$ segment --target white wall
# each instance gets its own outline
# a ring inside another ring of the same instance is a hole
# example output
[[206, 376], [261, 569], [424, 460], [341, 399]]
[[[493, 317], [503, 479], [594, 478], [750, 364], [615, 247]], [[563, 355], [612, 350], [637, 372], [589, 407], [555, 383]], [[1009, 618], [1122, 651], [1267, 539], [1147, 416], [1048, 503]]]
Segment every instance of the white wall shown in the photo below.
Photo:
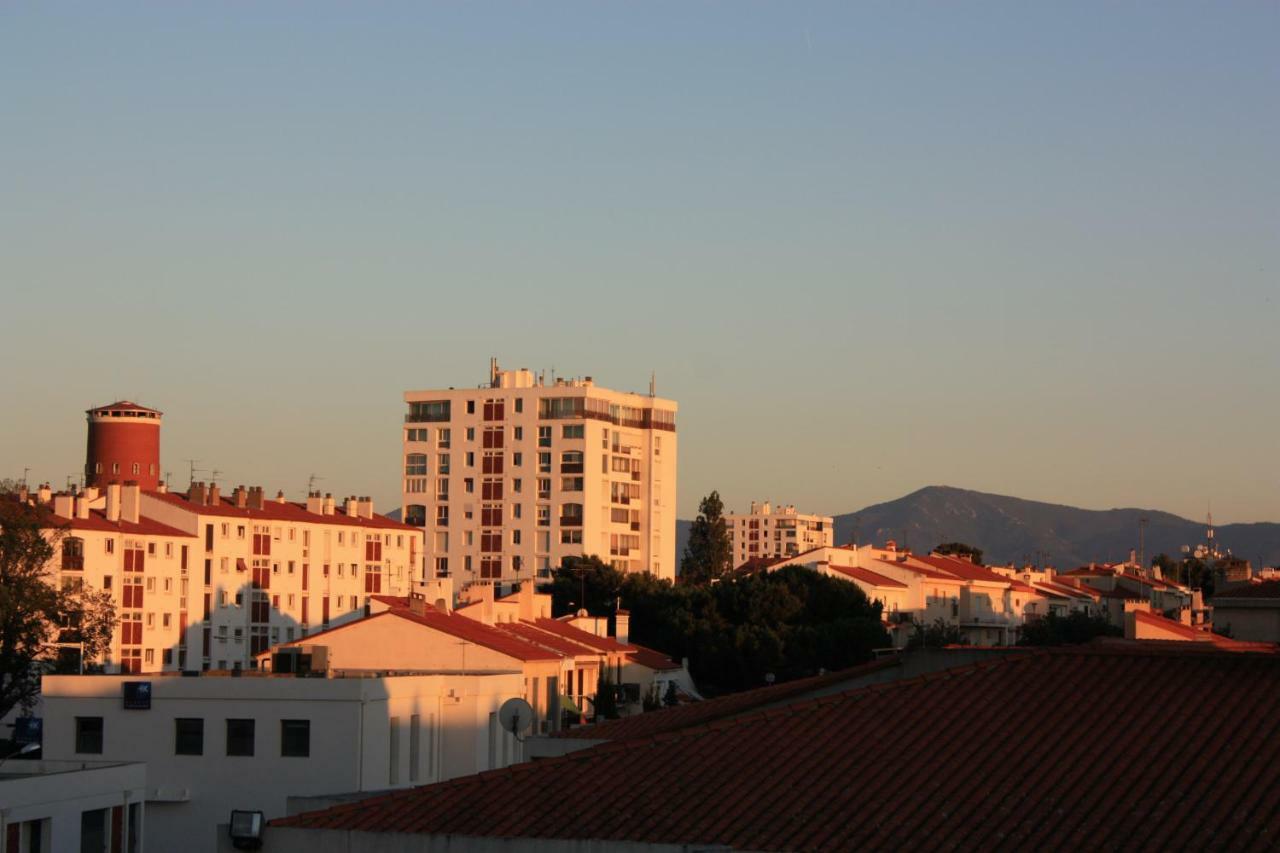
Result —
[[[97, 676], [60, 676], [45, 679], [45, 754], [52, 759], [83, 758], [146, 761], [148, 772], [147, 844], [154, 850], [213, 851], [215, 826], [228, 820], [231, 809], [259, 809], [271, 817], [284, 815], [289, 795], [318, 795], [409, 786], [410, 720], [417, 714], [420, 726], [418, 784], [468, 774], [491, 766], [489, 717], [508, 698], [521, 695], [523, 686], [520, 674], [487, 675], [431, 675], [388, 678], [302, 679], [284, 677], [204, 678], [159, 677], [152, 679], [153, 698], [151, 710], [123, 710], [121, 684], [141, 677]], [[104, 746], [102, 755], [76, 756], [74, 740], [75, 716], [101, 716], [104, 720]], [[256, 720], [254, 756], [226, 755], [226, 719], [247, 718]], [[204, 719], [203, 755], [175, 755], [175, 719], [184, 716]], [[310, 720], [310, 756], [281, 756], [281, 723], [285, 718]], [[390, 719], [398, 720], [397, 776], [392, 777]]]

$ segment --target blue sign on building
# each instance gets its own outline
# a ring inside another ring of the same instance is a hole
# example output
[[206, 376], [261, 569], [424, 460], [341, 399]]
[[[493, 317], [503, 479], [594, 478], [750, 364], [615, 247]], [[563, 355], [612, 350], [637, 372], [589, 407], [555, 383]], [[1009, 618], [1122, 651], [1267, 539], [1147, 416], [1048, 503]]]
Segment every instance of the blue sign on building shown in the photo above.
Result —
[[151, 708], [152, 683], [148, 681], [132, 681], [123, 683], [123, 708], [128, 709], [135, 709], [146, 710]]

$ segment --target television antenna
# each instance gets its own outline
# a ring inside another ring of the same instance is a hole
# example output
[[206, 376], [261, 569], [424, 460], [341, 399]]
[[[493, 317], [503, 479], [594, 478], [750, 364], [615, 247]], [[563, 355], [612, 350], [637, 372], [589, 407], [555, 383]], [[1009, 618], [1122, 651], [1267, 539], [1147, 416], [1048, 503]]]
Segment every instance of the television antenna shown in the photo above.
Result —
[[189, 485], [194, 483], [194, 479], [198, 471], [204, 470], [197, 468], [197, 463], [201, 460], [195, 459], [186, 460], [189, 464]]
[[315, 483], [326, 478], [313, 473], [309, 475], [308, 480], [307, 495], [310, 496], [314, 490]]
[[534, 717], [534, 711], [528, 702], [518, 697], [514, 697], [505, 701], [498, 711], [499, 722], [502, 729], [512, 734], [518, 742], [523, 742], [521, 735], [533, 725]]

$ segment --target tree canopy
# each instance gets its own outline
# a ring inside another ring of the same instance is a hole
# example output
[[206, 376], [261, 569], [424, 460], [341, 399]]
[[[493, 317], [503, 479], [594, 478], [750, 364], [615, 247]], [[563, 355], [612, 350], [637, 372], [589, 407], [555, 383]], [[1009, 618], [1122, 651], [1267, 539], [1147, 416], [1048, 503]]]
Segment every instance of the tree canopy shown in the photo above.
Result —
[[891, 644], [881, 624], [879, 603], [870, 602], [855, 584], [796, 566], [745, 577], [723, 577], [718, 583], [701, 586], [674, 584], [645, 573], [624, 574], [593, 557], [567, 561], [555, 574], [551, 589], [554, 611], [558, 616], [579, 609], [584, 587], [587, 609], [599, 616], [613, 611], [618, 602], [631, 613], [630, 638], [637, 642], [657, 649], [677, 660], [688, 657], [690, 670], [700, 687], [710, 694], [762, 686], [768, 673], [780, 681], [852, 666], [871, 659], [873, 649]]
[[0, 494], [0, 718], [16, 707], [28, 709], [39, 695], [41, 670], [53, 666], [53, 643], [84, 643], [84, 657], [88, 660], [105, 652], [116, 622], [109, 594], [79, 585], [58, 586], [52, 583], [47, 569], [55, 551], [54, 545], [63, 532], [52, 527], [52, 517], [45, 508], [20, 502], [11, 494]]
[[713, 491], [700, 502], [698, 517], [691, 524], [689, 537], [680, 566], [680, 583], [692, 585], [702, 585], [718, 579], [732, 568], [731, 542], [723, 513], [723, 504], [717, 492]]
[[1090, 615], [1080, 611], [1075, 611], [1065, 616], [1050, 614], [1040, 619], [1029, 621], [1025, 624], [1018, 644], [1028, 646], [1052, 646], [1087, 643], [1100, 636], [1123, 636], [1123, 630], [1111, 624], [1103, 617]]
[[933, 549], [935, 553], [954, 556], [971, 559], [974, 564], [982, 565], [983, 550], [974, 546], [961, 542], [947, 542], [939, 545]]

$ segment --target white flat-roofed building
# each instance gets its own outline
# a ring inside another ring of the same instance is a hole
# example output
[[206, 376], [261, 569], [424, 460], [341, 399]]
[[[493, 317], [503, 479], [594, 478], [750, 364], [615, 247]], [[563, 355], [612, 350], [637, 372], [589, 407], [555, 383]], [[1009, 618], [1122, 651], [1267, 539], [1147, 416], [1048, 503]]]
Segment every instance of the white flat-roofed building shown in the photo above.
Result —
[[[140, 852], [143, 831], [146, 785], [146, 766], [137, 762], [23, 760], [13, 759], [0, 763], [0, 849], [5, 853], [27, 853], [31, 851], [63, 851], [120, 849]], [[119, 838], [119, 847], [109, 848], [111, 838]]]
[[755, 559], [790, 558], [814, 549], [833, 546], [834, 526], [832, 517], [799, 513], [793, 504], [775, 508], [768, 502], [759, 503], [753, 501], [747, 514], [725, 514], [724, 518], [731, 542], [732, 563], [735, 568]]
[[499, 370], [494, 360], [488, 383], [478, 388], [408, 391], [403, 437], [403, 521], [426, 530], [427, 575], [453, 578], [458, 586], [478, 581], [504, 584], [546, 574], [568, 557], [597, 554], [624, 571], [648, 571], [660, 577], [674, 578], [677, 445], [675, 427], [676, 402], [648, 395], [599, 388], [590, 377], [549, 382], [527, 370]]
[[[268, 819], [285, 815], [287, 798], [402, 788], [506, 766], [521, 760], [521, 744], [497, 725], [497, 713], [504, 700], [524, 694], [522, 673], [513, 672], [438, 672], [375, 677], [325, 678], [247, 674], [242, 677], [51, 676], [44, 679], [43, 755], [57, 761], [133, 761], [146, 763], [146, 847], [152, 851], [214, 851], [217, 825], [227, 823], [232, 809], [261, 810]], [[143, 702], [136, 687], [125, 693], [127, 683], [147, 684]]]

